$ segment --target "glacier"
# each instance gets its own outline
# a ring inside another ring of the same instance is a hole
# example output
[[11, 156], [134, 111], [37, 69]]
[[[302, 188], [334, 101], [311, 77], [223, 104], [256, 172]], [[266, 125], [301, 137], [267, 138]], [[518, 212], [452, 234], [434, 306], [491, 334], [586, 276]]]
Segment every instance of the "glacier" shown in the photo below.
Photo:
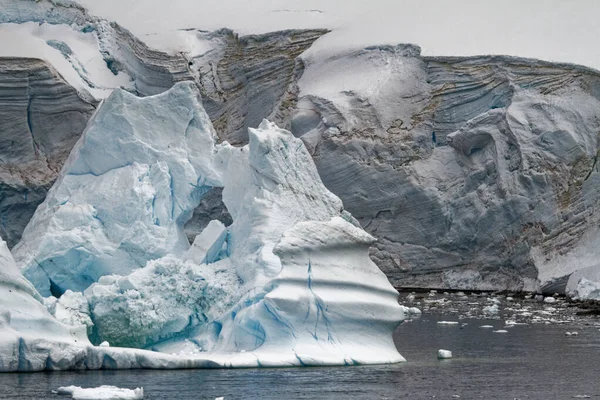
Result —
[[[249, 145], [239, 147], [217, 142], [213, 127], [202, 107], [199, 90], [193, 82], [180, 82], [163, 94], [140, 98], [118, 89], [100, 105], [68, 159], [44, 203], [40, 205], [13, 251], [24, 274], [47, 297], [45, 303], [58, 321], [75, 325], [95, 343], [110, 342], [111, 346], [93, 347], [92, 361], [97, 354], [112, 353], [110, 368], [122, 368], [122, 358], [136, 351], [144, 352], [148, 365], [249, 367], [260, 366], [348, 365], [404, 361], [393, 343], [392, 333], [404, 317], [403, 307], [397, 303], [398, 294], [367, 253], [374, 240], [344, 208], [341, 200], [324, 186], [304, 142], [267, 120], [249, 131]], [[222, 199], [234, 222], [228, 227], [216, 220], [211, 221], [189, 246], [183, 227], [204, 194], [214, 187], [223, 187]], [[127, 362], [124, 367], [141, 366]]]
[[[395, 286], [455, 289], [529, 291], [572, 293], [567, 287], [571, 275], [597, 264], [598, 184], [598, 123], [595, 117], [600, 97], [599, 71], [581, 66], [505, 56], [438, 57], [412, 44], [376, 45], [365, 40], [337, 46], [345, 31], [316, 29], [320, 25], [292, 25], [310, 28], [255, 34], [224, 29], [209, 32], [189, 26], [177, 26], [179, 19], [160, 21], [180, 30], [155, 32], [135, 28], [148, 22], [117, 18], [118, 23], [101, 18], [78, 4], [62, 0], [18, 1], [0, 0], [0, 39], [5, 43], [25, 42], [28, 46], [4, 46], [0, 51], [0, 102], [2, 109], [0, 145], [0, 233], [13, 249], [36, 208], [46, 197], [66, 159], [101, 100], [117, 86], [139, 96], [160, 94], [180, 81], [196, 81], [219, 140], [236, 145], [248, 144], [248, 127], [257, 127], [264, 117], [290, 131], [306, 144], [326, 187], [342, 200], [346, 208], [376, 240], [369, 253]], [[211, 187], [182, 228], [190, 243], [213, 218], [229, 226], [233, 221], [222, 200], [222, 187]], [[260, 31], [269, 30], [261, 20]]]

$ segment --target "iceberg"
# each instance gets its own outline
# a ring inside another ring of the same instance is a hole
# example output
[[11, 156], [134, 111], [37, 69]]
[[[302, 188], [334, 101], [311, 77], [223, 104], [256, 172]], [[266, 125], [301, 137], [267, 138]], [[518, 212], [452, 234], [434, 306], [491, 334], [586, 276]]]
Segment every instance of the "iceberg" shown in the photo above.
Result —
[[[198, 87], [187, 81], [162, 94], [141, 99], [118, 89], [101, 105], [75, 147], [44, 203], [38, 208], [14, 253], [24, 273], [42, 294], [59, 297], [53, 303], [57, 317], [62, 304], [61, 321], [86, 325], [93, 343], [109, 342], [111, 346], [92, 347], [84, 368], [162, 368], [344, 365], [403, 362], [391, 335], [405, 315], [396, 291], [369, 257], [369, 248], [375, 241], [343, 207], [342, 201], [324, 186], [304, 142], [265, 119], [257, 129], [249, 129], [249, 144], [238, 148], [225, 142], [217, 144], [211, 123], [202, 108]], [[223, 201], [234, 222], [228, 227], [214, 220], [189, 244], [182, 228], [205, 193], [215, 187], [223, 187]], [[86, 324], [87, 312], [93, 324]]]
[[209, 119], [201, 106], [199, 95], [192, 82], [180, 84], [170, 91], [154, 97], [140, 99], [122, 90], [115, 91], [92, 118], [86, 130], [67, 160], [58, 179], [24, 231], [22, 240], [12, 251], [24, 274], [44, 296], [59, 296], [67, 290], [82, 291], [105, 274], [127, 274], [150, 261], [174, 252], [186, 250], [189, 245], [183, 227], [206, 190], [220, 183], [211, 163], [215, 134]]

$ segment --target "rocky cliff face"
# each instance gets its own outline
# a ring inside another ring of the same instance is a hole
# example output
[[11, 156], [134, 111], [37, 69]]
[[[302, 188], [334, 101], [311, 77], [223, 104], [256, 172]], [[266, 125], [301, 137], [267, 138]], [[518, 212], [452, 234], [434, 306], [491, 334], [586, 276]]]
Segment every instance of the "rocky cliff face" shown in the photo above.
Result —
[[[257, 126], [262, 118], [270, 118], [302, 138], [313, 156], [325, 185], [343, 200], [345, 206], [377, 240], [370, 255], [396, 285], [449, 288], [562, 290], [571, 272], [596, 264], [600, 252], [594, 244], [600, 215], [596, 210], [600, 198], [597, 166], [600, 100], [600, 76], [597, 71], [575, 66], [504, 57], [439, 58], [421, 57], [419, 48], [411, 45], [379, 46], [329, 56], [310, 51], [311, 44], [327, 31], [287, 31], [264, 35], [239, 37], [227, 29], [215, 32], [189, 31], [191, 37], [205, 44], [205, 50], [193, 53], [154, 51], [118, 25], [92, 17], [82, 8], [45, 1], [9, 3], [1, 22], [23, 23], [29, 21], [69, 24], [93, 36], [98, 50], [112, 72], [129, 77], [127, 89], [139, 95], [159, 93], [180, 80], [195, 80], [200, 87], [206, 109], [221, 139], [238, 145], [247, 143], [247, 127]], [[2, 158], [5, 172], [0, 175], [0, 221], [18, 221], [4, 224], [0, 232], [13, 246], [36, 205], [40, 202], [99, 99], [61, 81], [66, 94], [54, 96], [43, 114], [38, 103], [45, 96], [28, 97], [35, 79], [17, 85], [19, 72], [4, 68], [0, 80], [11, 82], [0, 89], [0, 102], [13, 104], [9, 116], [2, 121], [21, 121], [1, 130], [0, 141], [21, 137], [21, 144]], [[228, 217], [217, 192], [203, 202], [187, 226], [190, 236], [202, 229], [211, 216], [218, 215], [226, 224]], [[52, 68], [38, 61], [20, 61], [21, 69]], [[16, 87], [21, 87], [20, 110], [10, 96]], [[81, 118], [61, 118], [66, 107]], [[55, 121], [67, 121], [63, 128], [52, 130]], [[53, 123], [41, 122], [43, 116], [54, 118]], [[20, 62], [3, 59], [3, 65]], [[52, 168], [42, 159], [50, 157]], [[30, 134], [29, 119], [36, 135]]]
[[[342, 198], [345, 205], [367, 230], [380, 239], [370, 254], [396, 284], [404, 286], [493, 289], [528, 289], [564, 290], [565, 277], [597, 257], [594, 243], [599, 218], [595, 211], [599, 201], [597, 161], [598, 150], [600, 77], [596, 72], [579, 67], [503, 57], [451, 58], [421, 58], [414, 46], [369, 48], [315, 65], [313, 74], [307, 73], [299, 83], [304, 95], [298, 103], [298, 112], [291, 122], [294, 131], [306, 138], [325, 184]], [[340, 90], [326, 73], [343, 64], [355, 66], [369, 83], [353, 83]]]

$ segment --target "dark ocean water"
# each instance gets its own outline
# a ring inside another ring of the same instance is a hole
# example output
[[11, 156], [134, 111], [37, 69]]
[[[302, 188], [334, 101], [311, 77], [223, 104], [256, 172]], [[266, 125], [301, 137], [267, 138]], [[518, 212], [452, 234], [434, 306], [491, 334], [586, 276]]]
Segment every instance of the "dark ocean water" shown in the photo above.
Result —
[[[147, 399], [214, 399], [221, 396], [227, 399], [402, 399], [569, 399], [584, 396], [600, 399], [600, 332], [597, 326], [577, 326], [578, 336], [565, 337], [565, 332], [575, 330], [571, 326], [548, 324], [519, 325], [506, 329], [508, 333], [493, 333], [492, 329], [482, 329], [479, 325], [490, 324], [501, 330], [504, 324], [497, 320], [462, 320], [467, 326], [444, 326], [436, 323], [439, 319], [452, 320], [456, 318], [425, 315], [420, 319], [400, 325], [395, 336], [397, 346], [408, 361], [402, 364], [378, 366], [231, 370], [123, 371], [65, 372], [20, 374], [0, 374], [0, 399], [63, 399], [50, 392], [60, 386], [73, 385], [88, 387], [108, 385], [131, 388], [143, 386]], [[439, 348], [453, 351], [454, 359], [439, 361], [436, 357]]]

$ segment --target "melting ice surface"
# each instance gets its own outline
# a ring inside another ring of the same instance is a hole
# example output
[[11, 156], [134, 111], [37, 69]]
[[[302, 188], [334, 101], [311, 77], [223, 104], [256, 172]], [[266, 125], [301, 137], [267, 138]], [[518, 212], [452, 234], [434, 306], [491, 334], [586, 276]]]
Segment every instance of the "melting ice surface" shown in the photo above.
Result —
[[[118, 89], [102, 104], [68, 159], [59, 178], [26, 229], [13, 254], [23, 272], [43, 295], [61, 297], [45, 301], [55, 310], [73, 310], [73, 316], [60, 315], [62, 322], [86, 321], [93, 342], [109, 341], [111, 345], [151, 349], [155, 352], [111, 347], [93, 347], [78, 365], [66, 362], [55, 368], [92, 368], [173, 367], [342, 365], [404, 361], [393, 343], [392, 332], [404, 317], [397, 295], [385, 276], [368, 257], [368, 248], [374, 241], [344, 209], [340, 199], [326, 189], [301, 139], [265, 120], [257, 129], [250, 129], [248, 146], [237, 148], [226, 143], [216, 144], [214, 130], [202, 107], [197, 87], [190, 82], [177, 84], [166, 93], [141, 99]], [[182, 228], [203, 196], [210, 187], [223, 187], [223, 201], [235, 221], [228, 228], [213, 220], [189, 247]]]

